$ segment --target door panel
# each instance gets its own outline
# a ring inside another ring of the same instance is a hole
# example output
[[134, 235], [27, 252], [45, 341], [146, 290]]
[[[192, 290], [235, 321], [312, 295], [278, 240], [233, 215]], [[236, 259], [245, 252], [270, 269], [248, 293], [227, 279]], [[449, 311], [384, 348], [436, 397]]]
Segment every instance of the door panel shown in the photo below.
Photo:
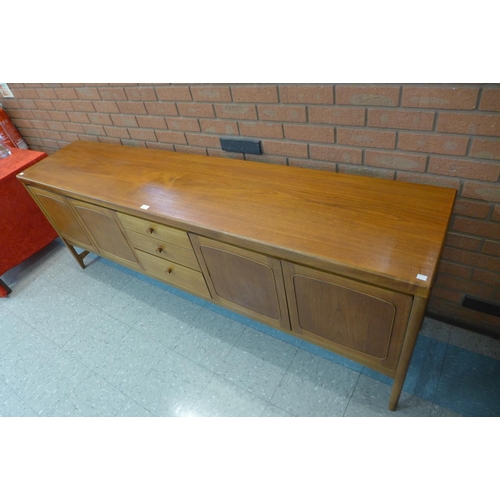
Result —
[[195, 235], [190, 236], [214, 300], [222, 304], [268, 324], [281, 328], [290, 329], [280, 261], [274, 258]]
[[54, 227], [61, 236], [69, 239], [75, 244], [79, 244], [83, 247], [89, 249], [94, 249], [94, 247], [77, 218], [76, 218], [68, 204], [66, 198], [60, 195], [29, 186], [27, 186], [28, 189], [51, 222]]

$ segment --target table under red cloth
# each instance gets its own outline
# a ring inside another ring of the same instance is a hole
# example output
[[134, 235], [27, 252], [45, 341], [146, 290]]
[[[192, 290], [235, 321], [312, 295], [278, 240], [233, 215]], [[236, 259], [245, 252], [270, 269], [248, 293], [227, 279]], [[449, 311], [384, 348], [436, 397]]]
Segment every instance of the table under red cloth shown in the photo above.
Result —
[[[16, 178], [17, 174], [46, 157], [46, 153], [28, 150], [13, 148], [11, 156], [0, 159], [0, 277], [7, 271], [17, 265], [43, 248], [56, 238], [57, 234], [23, 186]], [[0, 297], [5, 297], [8, 291], [0, 285]]]

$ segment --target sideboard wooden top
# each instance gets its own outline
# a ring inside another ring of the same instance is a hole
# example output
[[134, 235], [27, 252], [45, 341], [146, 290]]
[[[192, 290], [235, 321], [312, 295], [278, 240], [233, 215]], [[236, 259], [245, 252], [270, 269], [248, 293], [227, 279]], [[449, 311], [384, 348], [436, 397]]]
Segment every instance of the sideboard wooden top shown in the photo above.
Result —
[[[373, 282], [405, 292], [428, 296], [444, 241], [456, 191], [452, 189], [284, 166], [82, 141], [77, 141], [31, 167], [19, 179], [25, 183], [48, 187], [70, 196], [74, 195], [150, 218], [163, 219], [180, 227], [208, 236], [221, 235], [229, 242], [245, 241], [245, 245], [287, 259], [294, 259], [313, 266], [321, 264], [323, 268]], [[417, 275], [427, 276], [427, 281], [418, 280]], [[146, 211], [141, 209], [144, 204], [150, 206]]]

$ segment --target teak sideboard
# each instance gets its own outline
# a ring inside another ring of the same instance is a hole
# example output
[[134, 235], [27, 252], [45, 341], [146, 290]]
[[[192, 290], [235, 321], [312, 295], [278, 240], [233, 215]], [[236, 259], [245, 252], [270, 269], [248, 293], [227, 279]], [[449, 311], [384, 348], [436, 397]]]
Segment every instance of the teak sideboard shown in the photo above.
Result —
[[453, 189], [263, 163], [78, 141], [48, 157], [18, 176], [83, 269], [86, 254], [94, 253], [356, 361], [394, 379], [388, 408], [395, 411], [438, 265], [456, 193]]

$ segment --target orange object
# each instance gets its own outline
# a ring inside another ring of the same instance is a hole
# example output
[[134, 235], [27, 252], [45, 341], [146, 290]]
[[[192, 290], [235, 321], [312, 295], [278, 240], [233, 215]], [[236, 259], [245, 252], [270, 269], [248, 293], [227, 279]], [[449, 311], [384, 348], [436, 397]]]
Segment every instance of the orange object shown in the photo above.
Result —
[[0, 143], [9, 147], [16, 148], [25, 149], [29, 149], [27, 144], [5, 111], [0, 107]]

